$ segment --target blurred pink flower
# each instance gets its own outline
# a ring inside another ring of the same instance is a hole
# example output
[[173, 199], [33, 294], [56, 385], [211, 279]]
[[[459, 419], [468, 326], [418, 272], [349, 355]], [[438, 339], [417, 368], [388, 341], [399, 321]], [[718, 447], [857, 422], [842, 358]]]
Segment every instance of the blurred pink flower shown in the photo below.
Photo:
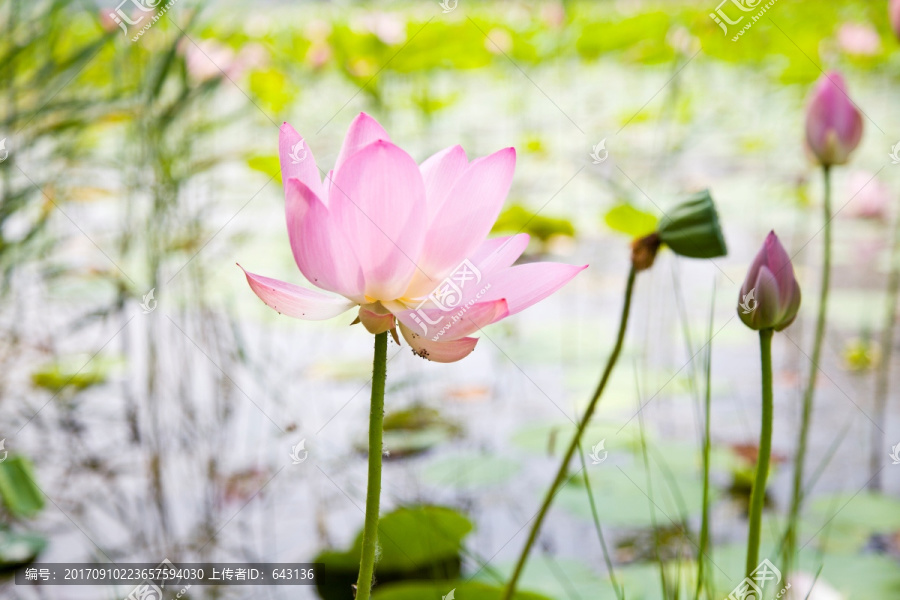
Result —
[[386, 45], [395, 45], [403, 43], [407, 38], [405, 21], [400, 19], [395, 14], [383, 12], [373, 12], [365, 15], [359, 19], [356, 28], [366, 30], [373, 34]]
[[333, 169], [322, 182], [314, 157], [301, 136], [286, 122], [280, 130], [280, 153], [289, 237], [296, 264], [308, 281], [328, 294], [244, 271], [252, 290], [270, 307], [289, 316], [309, 320], [327, 320], [358, 305], [360, 322], [373, 334], [395, 329], [398, 320], [401, 333], [417, 355], [438, 362], [454, 362], [472, 352], [478, 339], [468, 336], [482, 327], [516, 313], [554, 293], [585, 267], [546, 262], [512, 266], [528, 245], [528, 234], [486, 239], [500, 211], [512, 180], [515, 164], [515, 149], [508, 148], [470, 162], [461, 146], [447, 147], [419, 165], [394, 143], [378, 122], [363, 112], [352, 122]]
[[205, 39], [194, 43], [189, 40], [183, 39], [179, 48], [185, 59], [186, 68], [190, 76], [196, 81], [202, 82], [221, 76], [234, 80], [240, 78], [246, 71], [261, 67], [268, 61], [268, 53], [262, 45], [254, 43], [248, 44], [236, 53], [232, 48], [213, 39]]
[[309, 65], [315, 69], [318, 69], [326, 65], [332, 55], [331, 48], [327, 42], [313, 42], [308, 49], [305, 60]]
[[877, 55], [881, 50], [881, 39], [878, 33], [871, 25], [852, 23], [845, 23], [839, 28], [837, 36], [838, 42], [841, 48], [847, 53], [864, 56], [870, 56]]
[[821, 165], [827, 166], [845, 164], [861, 140], [863, 128], [862, 115], [848, 96], [844, 79], [838, 71], [832, 71], [820, 78], [814, 89], [807, 109], [806, 126], [806, 137], [807, 147]]
[[745, 325], [755, 330], [772, 328], [779, 332], [789, 326], [797, 315], [801, 300], [801, 290], [795, 278], [791, 260], [775, 234], [771, 231], [749, 269], [748, 273], [739, 293], [738, 313]]
[[849, 216], [868, 219], [885, 219], [893, 194], [889, 187], [872, 173], [864, 171], [854, 171], [847, 179], [845, 196], [850, 199], [846, 212]]
[[563, 28], [566, 22], [567, 16], [565, 5], [561, 2], [557, 1], [551, 1], [541, 5], [540, 14], [543, 21], [553, 29], [559, 29]]
[[120, 29], [119, 23], [116, 19], [114, 11], [114, 8], [104, 7], [99, 10], [99, 21], [101, 26], [105, 32], [110, 33]]

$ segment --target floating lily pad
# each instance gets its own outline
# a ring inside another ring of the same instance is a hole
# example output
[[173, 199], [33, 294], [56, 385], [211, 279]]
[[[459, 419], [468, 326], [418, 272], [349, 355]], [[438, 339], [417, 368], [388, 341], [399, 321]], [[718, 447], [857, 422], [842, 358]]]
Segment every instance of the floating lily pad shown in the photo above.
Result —
[[48, 364], [33, 372], [31, 377], [33, 385], [56, 393], [68, 388], [79, 391], [105, 382], [111, 370], [119, 361], [111, 358], [103, 357], [78, 356], [63, 359]]
[[[424, 452], [459, 435], [461, 431], [459, 424], [445, 419], [437, 409], [420, 404], [415, 404], [407, 408], [386, 414], [384, 421], [384, 447], [391, 459], [409, 456]], [[356, 447], [364, 453], [367, 447], [367, 440], [360, 440]]]
[[47, 539], [37, 533], [19, 533], [4, 531], [0, 531], [0, 570], [13, 569], [34, 561], [47, 545]]
[[862, 492], [856, 495], [850, 494], [838, 494], [817, 497], [811, 504], [811, 511], [823, 522], [830, 519], [827, 526], [835, 530], [844, 530], [874, 533], [887, 533], [900, 530], [900, 500], [879, 494]]
[[[581, 561], [570, 559], [557, 559], [534, 553], [529, 559], [519, 581], [518, 588], [544, 594], [551, 598], [615, 598], [614, 590], [608, 579], [594, 571]], [[476, 579], [488, 583], [497, 584], [492, 575], [500, 575], [505, 582], [511, 576], [514, 565], [509, 562], [502, 562], [497, 564], [491, 563], [492, 570], [497, 573], [488, 573], [486, 569], [481, 571], [476, 575]]]
[[[502, 600], [504, 588], [476, 582], [442, 581], [424, 581], [422, 582], [411, 582], [397, 583], [376, 587], [372, 596], [373, 600]], [[548, 597], [526, 591], [517, 590], [513, 600], [552, 600]]]
[[[463, 541], [473, 528], [472, 521], [453, 509], [437, 506], [402, 507], [381, 517], [379, 524], [379, 557], [376, 567], [376, 580], [382, 583], [428, 578], [453, 579], [459, 577], [461, 564], [460, 555]], [[357, 577], [362, 544], [361, 530], [348, 551], [324, 551], [313, 561], [322, 565], [317, 573], [317, 590], [323, 599], [345, 600]]]
[[[560, 456], [566, 450], [577, 428], [572, 422], [561, 422], [552, 423], [544, 422], [526, 426], [513, 434], [511, 440], [514, 445], [524, 450], [549, 456]], [[623, 428], [621, 423], [594, 422], [588, 426], [582, 438], [582, 445], [586, 450], [605, 439], [605, 450], [612, 452], [619, 450], [632, 453], [640, 449], [640, 440], [636, 436], [636, 426], [629, 424]]]
[[520, 461], [496, 455], [467, 453], [444, 457], [429, 462], [425, 467], [422, 474], [422, 480], [435, 486], [471, 489], [503, 484], [516, 476], [522, 467]]
[[866, 600], [896, 598], [900, 597], [900, 569], [895, 558], [870, 554], [863, 555], [847, 554], [826, 554], [820, 558], [816, 553], [801, 554], [801, 568], [810, 573], [816, 573], [821, 565], [822, 577], [831, 585], [841, 592], [846, 600]]
[[[603, 473], [590, 472], [591, 487], [599, 517], [604, 524], [632, 527], [653, 527], [654, 521], [661, 526], [669, 526], [700, 512], [702, 507], [702, 482], [691, 475], [673, 470], [671, 478], [667, 477], [655, 466], [651, 469], [652, 490], [648, 487], [645, 467], [638, 464], [621, 468], [610, 465]], [[592, 513], [583, 480], [574, 480], [559, 492], [557, 504], [572, 514], [587, 520], [592, 519]]]

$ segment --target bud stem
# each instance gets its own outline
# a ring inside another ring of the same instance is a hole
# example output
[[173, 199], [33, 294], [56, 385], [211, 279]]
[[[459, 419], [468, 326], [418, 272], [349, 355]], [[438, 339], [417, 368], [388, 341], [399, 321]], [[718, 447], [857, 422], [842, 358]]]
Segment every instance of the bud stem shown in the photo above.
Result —
[[826, 164], [823, 168], [823, 182], [824, 188], [823, 209], [824, 225], [823, 256], [819, 302], [809, 375], [804, 393], [801, 420], [797, 447], [794, 459], [794, 472], [792, 494], [787, 528], [784, 539], [785, 566], [786, 576], [790, 574], [796, 549], [796, 527], [804, 497], [803, 481], [804, 477], [804, 466], [816, 384], [825, 332], [831, 270], [832, 222], [831, 205], [831, 169]]
[[765, 502], [766, 488], [771, 451], [773, 420], [773, 388], [772, 375], [771, 344], [773, 333], [773, 329], [763, 329], [759, 331], [762, 381], [762, 418], [755, 480], [752, 489], [750, 502], [747, 549], [746, 572], [748, 578], [759, 564], [759, 550], [762, 514]]
[[360, 566], [357, 584], [356, 600], [366, 600], [370, 598], [376, 555], [382, 472], [384, 403], [387, 355], [387, 332], [382, 332], [375, 336], [368, 447], [368, 477], [364, 528]]
[[883, 456], [888, 446], [885, 437], [885, 433], [878, 424], [887, 423], [887, 405], [890, 383], [890, 372], [898, 299], [900, 291], [900, 263], [897, 258], [900, 253], [900, 215], [895, 219], [890, 258], [890, 269], [888, 279], [886, 310], [880, 341], [881, 357], [876, 378], [874, 418], [869, 460], [870, 470], [869, 490], [882, 491], [881, 473]]
[[637, 271], [637, 267], [633, 264], [628, 275], [618, 333], [614, 348], [609, 358], [597, 387], [577, 427], [575, 434], [562, 459], [555, 478], [547, 492], [540, 509], [535, 517], [527, 540], [518, 560], [511, 578], [504, 591], [503, 600], [513, 600], [517, 582], [523, 571], [529, 554], [536, 541], [545, 517], [559, 489], [567, 481], [568, 467], [600, 399], [623, 346]]

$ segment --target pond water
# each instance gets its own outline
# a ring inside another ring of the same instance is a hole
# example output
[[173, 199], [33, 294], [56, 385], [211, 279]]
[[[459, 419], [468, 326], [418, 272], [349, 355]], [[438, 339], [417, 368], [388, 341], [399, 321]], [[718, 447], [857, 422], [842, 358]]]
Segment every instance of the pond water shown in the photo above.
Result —
[[[714, 533], [725, 581], [740, 581], [740, 551], [745, 529], [741, 496], [726, 493], [738, 461], [731, 446], [756, 445], [760, 414], [757, 337], [736, 319], [735, 305], [745, 270], [765, 235], [773, 227], [793, 256], [804, 298], [800, 319], [775, 340], [775, 455], [789, 459], [794, 451], [802, 390], [808, 370], [821, 250], [820, 181], [802, 152], [804, 85], [785, 85], [762, 71], [718, 62], [701, 52], [672, 64], [634, 66], [610, 57], [587, 63], [566, 59], [521, 69], [513, 65], [435, 74], [428, 89], [456, 100], [427, 120], [408, 101], [418, 82], [395, 76], [381, 89], [388, 109], [333, 74], [315, 79], [281, 115], [305, 135], [320, 167], [331, 168], [348, 122], [361, 110], [371, 111], [417, 160], [459, 142], [472, 158], [512, 144], [519, 154], [509, 201], [576, 224], [577, 236], [532, 244], [527, 257], [590, 265], [573, 283], [527, 312], [486, 329], [473, 355], [455, 365], [430, 364], [391, 342], [389, 349], [387, 415], [418, 405], [439, 410], [438, 425], [422, 433], [388, 436], [382, 511], [413, 504], [438, 504], [460, 508], [476, 525], [466, 542], [465, 572], [490, 581], [485, 563], [503, 573], [514, 561], [578, 416], [588, 400], [614, 339], [628, 264], [628, 240], [605, 227], [603, 213], [624, 200], [657, 215], [692, 191], [709, 187], [717, 203], [730, 251], [726, 258], [692, 262], [663, 251], [651, 271], [640, 274], [624, 353], [585, 441], [587, 449], [603, 440], [608, 458], [587, 467], [616, 563], [637, 587], [635, 597], [657, 597], [645, 571], [652, 520], [676, 528], [681, 509], [695, 531], [699, 527], [698, 480], [703, 367], [712, 311], [712, 438], [716, 448]], [[192, 560], [309, 561], [324, 548], [348, 548], [361, 525], [365, 498], [365, 447], [372, 339], [348, 314], [324, 323], [300, 322], [272, 313], [253, 296], [235, 262], [254, 272], [299, 283], [284, 229], [280, 184], [234, 160], [217, 170], [218, 186], [193, 190], [213, 208], [204, 213], [211, 238], [188, 263], [189, 254], [167, 258], [152, 313], [130, 300], [112, 319], [83, 319], [109, 291], [88, 277], [49, 280], [38, 270], [22, 275], [5, 316], [7, 365], [1, 419], [15, 450], [32, 458], [47, 506], [30, 528], [48, 536], [43, 562]], [[890, 190], [900, 189], [900, 173], [887, 155], [900, 127], [893, 100], [897, 87], [878, 73], [862, 72], [851, 76], [852, 95], [867, 116], [865, 138], [851, 165], [835, 171], [835, 262], [833, 298], [811, 437], [808, 473], [826, 462], [812, 492], [826, 500], [810, 511], [801, 536], [819, 548], [818, 532], [848, 499], [866, 486], [873, 411], [871, 372], [847, 369], [847, 344], [876, 335], [882, 325], [889, 219], [856, 218], [873, 175]], [[606, 570], [583, 488], [564, 490], [546, 523], [525, 585], [560, 598], [596, 598]], [[67, 262], [90, 269], [105, 262], [96, 246], [110, 250], [123, 208], [114, 197], [74, 207], [69, 216], [98, 246], [82, 238], [61, 214], [51, 225], [65, 243]], [[104, 384], [57, 393], [35, 386], [30, 375], [54, 357], [66, 357], [68, 371], [104, 372]], [[256, 124], [220, 133], [214, 145], [274, 153], [278, 128], [260, 114]], [[267, 587], [192, 590], [191, 597], [317, 598], [312, 588]], [[57, 587], [48, 593], [4, 586], [17, 598], [122, 598], [128, 589]], [[790, 461], [777, 465], [770, 483], [770, 505], [783, 515], [790, 498]], [[889, 420], [878, 423], [892, 444], [900, 441], [897, 395], [892, 393]], [[838, 530], [833, 544], [854, 554], [871, 543]], [[885, 448], [885, 493], [900, 495], [900, 467], [891, 467]], [[225, 84], [217, 96], [217, 108], [241, 105], [243, 92]], [[649, 478], [639, 453], [642, 424], [653, 456]], [[609, 159], [594, 165], [589, 152], [604, 139]], [[308, 456], [293, 465], [292, 448], [302, 440]], [[848, 593], [841, 569], [829, 582]], [[406, 456], [404, 445], [416, 443], [428, 450]]]

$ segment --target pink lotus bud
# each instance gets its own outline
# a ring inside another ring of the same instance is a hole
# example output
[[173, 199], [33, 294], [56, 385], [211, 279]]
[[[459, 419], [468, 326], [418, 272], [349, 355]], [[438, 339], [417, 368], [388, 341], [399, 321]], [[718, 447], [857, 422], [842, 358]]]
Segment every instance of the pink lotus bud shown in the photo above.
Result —
[[889, 5], [889, 17], [892, 28], [896, 36], [900, 39], [900, 0], [890, 0]]
[[801, 301], [801, 292], [795, 277], [790, 258], [773, 231], [769, 234], [751, 266], [740, 291], [738, 310], [739, 315], [744, 324], [754, 330], [771, 329], [781, 331], [791, 324], [797, 315]]
[[848, 96], [843, 77], [835, 70], [819, 79], [814, 90], [808, 106], [806, 124], [806, 139], [809, 150], [823, 166], [827, 166], [845, 164], [853, 151], [859, 144], [863, 131], [862, 115]]

